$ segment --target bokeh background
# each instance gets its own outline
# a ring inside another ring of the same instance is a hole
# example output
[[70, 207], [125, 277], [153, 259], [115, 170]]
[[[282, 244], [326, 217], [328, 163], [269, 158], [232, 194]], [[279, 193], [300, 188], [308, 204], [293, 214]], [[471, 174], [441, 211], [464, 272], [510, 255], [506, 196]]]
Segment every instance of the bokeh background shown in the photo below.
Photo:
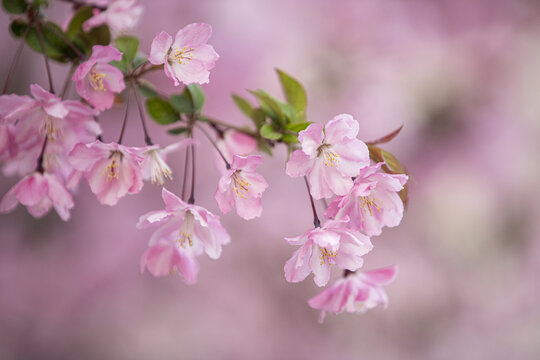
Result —
[[[308, 307], [306, 300], [320, 291], [310, 278], [299, 284], [289, 284], [283, 278], [283, 265], [294, 249], [282, 237], [298, 235], [311, 225], [310, 208], [302, 179], [289, 179], [284, 173], [285, 150], [277, 149], [274, 158], [265, 156], [261, 171], [271, 186], [264, 195], [263, 217], [247, 223], [232, 213], [221, 218], [233, 238], [217, 262], [202, 256], [198, 284], [188, 287], [179, 277], [157, 278], [139, 272], [139, 258], [152, 231], [137, 231], [134, 225], [141, 214], [162, 207], [159, 187], [147, 184], [139, 195], [124, 197], [116, 207], [101, 206], [84, 183], [80, 188], [70, 222], [64, 224], [54, 212], [42, 219], [32, 219], [23, 207], [0, 218], [0, 359], [536, 359], [540, 358], [540, 200], [538, 195], [540, 156], [540, 2], [531, 0], [273, 0], [141, 0], [146, 12], [135, 32], [141, 39], [141, 51], [149, 52], [151, 40], [161, 29], [173, 33], [190, 22], [208, 22], [214, 27], [211, 43], [221, 56], [205, 89], [207, 96], [206, 114], [238, 125], [249, 124], [229, 98], [232, 91], [249, 97], [245, 89], [262, 88], [277, 96], [281, 94], [274, 68], [279, 67], [300, 79], [308, 89], [308, 120], [326, 122], [338, 113], [351, 113], [360, 123], [360, 138], [367, 141], [383, 136], [403, 124], [403, 132], [386, 147], [397, 155], [410, 171], [410, 205], [401, 225], [373, 239], [376, 249], [366, 257], [365, 269], [399, 263], [399, 277], [387, 288], [391, 306], [360, 316], [349, 314], [328, 317], [323, 325], [317, 323], [318, 312]], [[219, 176], [209, 144], [201, 136], [196, 202], [218, 213], [213, 196]], [[47, 84], [42, 58], [26, 47], [17, 67], [10, 91], [25, 94], [30, 83]], [[8, 33], [9, 16], [0, 14], [1, 77], [3, 82], [17, 43]], [[106, 142], [117, 139], [124, 110], [119, 106], [102, 115]], [[125, 143], [141, 146], [143, 138], [134, 107]], [[178, 192], [183, 165], [183, 153], [169, 158], [177, 177], [165, 187]], [[62, 23], [68, 17], [68, 5], [52, 0], [48, 16]], [[173, 141], [159, 125], [150, 124], [151, 137], [163, 144]], [[149, 76], [165, 93], [173, 90], [168, 79], [158, 73]], [[18, 179], [1, 176], [0, 193], [5, 193]], [[68, 69], [54, 65], [56, 87], [62, 83]]]

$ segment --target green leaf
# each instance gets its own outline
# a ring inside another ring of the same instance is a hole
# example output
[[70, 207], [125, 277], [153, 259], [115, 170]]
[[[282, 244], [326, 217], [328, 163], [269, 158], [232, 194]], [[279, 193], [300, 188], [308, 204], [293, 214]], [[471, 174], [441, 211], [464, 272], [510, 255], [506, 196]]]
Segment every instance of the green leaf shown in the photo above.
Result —
[[267, 139], [274, 140], [278, 140], [282, 138], [283, 136], [284, 135], [278, 132], [269, 124], [265, 124], [260, 128], [260, 132], [261, 136]]
[[91, 46], [96, 45], [100, 45], [105, 46], [110, 44], [111, 40], [110, 30], [107, 25], [104, 25], [93, 28], [84, 36], [89, 39], [88, 42]]
[[262, 108], [254, 108], [251, 113], [250, 117], [253, 121], [257, 128], [258, 129], [260, 129], [266, 122], [266, 114]]
[[285, 127], [286, 131], [287, 130], [293, 131], [298, 133], [299, 132], [306, 129], [311, 123], [312, 122], [298, 122], [296, 123], [287, 124]]
[[200, 113], [205, 101], [205, 97], [204, 92], [203, 92], [201, 87], [197, 84], [190, 84], [186, 86], [186, 88], [189, 92], [191, 96], [193, 106], [194, 110], [196, 113]]
[[281, 140], [286, 143], [290, 144], [299, 143], [298, 138], [296, 135], [290, 134], [284, 134]]
[[279, 69], [276, 69], [286, 98], [288, 102], [297, 112], [301, 111], [305, 111], [307, 103], [307, 98], [305, 90], [301, 83], [286, 73]]
[[235, 94], [231, 94], [234, 101], [238, 107], [243, 113], [249, 117], [251, 117], [252, 112], [253, 108], [249, 102], [245, 99]]
[[127, 35], [116, 38], [115, 43], [116, 47], [119, 51], [123, 53], [121, 62], [125, 64], [129, 68], [134, 59], [137, 54], [138, 49], [139, 45], [139, 39], [133, 36], [128, 36]]
[[181, 94], [174, 94], [170, 96], [170, 104], [178, 113], [192, 115], [194, 110], [193, 104], [190, 93], [185, 91]]
[[272, 149], [271, 147], [266, 140], [262, 138], [258, 138], [257, 140], [258, 146], [259, 151], [266, 153], [271, 156], [272, 156]]
[[[385, 162], [385, 165], [382, 166], [382, 170], [390, 174], [407, 174], [406, 170], [403, 166], [395, 156], [389, 152], [378, 147], [373, 145], [368, 145], [370, 157], [374, 162]], [[408, 205], [408, 184], [405, 184], [403, 189], [398, 193], [403, 202], [406, 208]]]
[[28, 5], [25, 0], [2, 0], [2, 4], [7, 13], [14, 14], [20, 14], [24, 13], [27, 9]]
[[290, 123], [295, 121], [296, 117], [296, 112], [294, 108], [289, 104], [278, 101], [276, 101], [287, 120], [286, 123]]
[[146, 104], [148, 112], [153, 119], [159, 124], [165, 125], [173, 123], [180, 120], [179, 114], [175, 110], [165, 99], [157, 97], [147, 99]]
[[74, 14], [68, 26], [66, 31], [66, 35], [70, 38], [72, 38], [82, 33], [83, 33], [82, 24], [86, 21], [93, 16], [92, 7], [88, 6], [83, 6]]
[[157, 91], [155, 89], [154, 85], [148, 81], [143, 79], [139, 79], [137, 88], [141, 95], [145, 97], [151, 98], [152, 97], [157, 97], [158, 95]]
[[286, 117], [279, 105], [278, 101], [262, 90], [254, 91], [249, 92], [257, 97], [260, 103], [262, 108], [265, 112], [273, 121], [276, 126], [280, 127], [284, 126], [286, 122], [285, 119]]
[[167, 134], [168, 133], [172, 135], [178, 135], [188, 131], [189, 129], [186, 127], [179, 127], [175, 128], [167, 130]]

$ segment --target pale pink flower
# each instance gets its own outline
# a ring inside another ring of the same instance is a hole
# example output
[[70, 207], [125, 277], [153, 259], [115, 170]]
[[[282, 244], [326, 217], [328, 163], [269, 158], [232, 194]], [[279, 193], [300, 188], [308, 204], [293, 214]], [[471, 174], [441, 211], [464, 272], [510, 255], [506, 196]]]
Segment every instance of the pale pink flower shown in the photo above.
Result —
[[321, 310], [319, 321], [322, 322], [328, 312], [335, 314], [341, 313], [342, 311], [362, 313], [379, 305], [387, 307], [388, 302], [388, 298], [386, 293], [382, 286], [387, 285], [394, 280], [398, 269], [396, 265], [384, 268], [363, 272], [354, 273], [338, 280], [319, 294], [308, 301], [309, 305], [313, 308]]
[[4, 95], [0, 96], [0, 160], [5, 160], [16, 155], [17, 149], [15, 138], [15, 124], [17, 119], [16, 115], [26, 109], [34, 106], [35, 100], [27, 96], [22, 96], [12, 94], [8, 95]]
[[165, 206], [164, 210], [153, 211], [141, 216], [137, 224], [138, 229], [159, 225], [161, 227], [150, 237], [149, 248], [143, 255], [141, 259], [141, 272], [146, 267], [155, 276], [162, 276], [167, 275], [176, 270], [183, 276], [188, 283], [195, 283], [198, 267], [195, 257], [200, 256], [204, 251], [211, 258], [216, 259], [220, 257], [222, 245], [227, 244], [230, 240], [228, 233], [221, 224], [218, 216], [199, 206], [186, 203], [163, 187], [162, 196]]
[[24, 175], [34, 170], [46, 137], [47, 145], [45, 150], [43, 166], [46, 172], [53, 172], [65, 179], [71, 174], [72, 169], [66, 159], [67, 155], [74, 145], [80, 142], [89, 142], [94, 140], [101, 131], [100, 127], [94, 119], [97, 112], [77, 101], [68, 100], [64, 101], [33, 83], [30, 88], [34, 99], [12, 95], [0, 97], [2, 103], [6, 101], [6, 112], [1, 114], [2, 122], [7, 123], [7, 135], [10, 141], [8, 153], [4, 152], [0, 157], [4, 163], [4, 173], [8, 175], [17, 174]]
[[219, 180], [218, 187], [214, 195], [220, 209], [223, 213], [227, 213], [235, 206], [238, 215], [247, 220], [260, 216], [262, 212], [262, 195], [268, 185], [264, 178], [259, 174], [254, 172], [257, 167], [262, 163], [262, 157], [259, 155], [252, 155], [245, 157], [234, 155], [230, 168]]
[[317, 227], [308, 231], [302, 235], [294, 238], [285, 238], [290, 244], [301, 246], [286, 263], [284, 267], [285, 275], [286, 280], [293, 283], [303, 281], [312, 271], [314, 275], [314, 281], [318, 286], [322, 286], [326, 285], [330, 277], [330, 273], [331, 265], [334, 264], [343, 269], [354, 271], [360, 268], [363, 264], [362, 256], [372, 250], [373, 246], [369, 238], [357, 231], [347, 228], [347, 221], [343, 220], [337, 221], [333, 220], [329, 220], [321, 227]]
[[122, 72], [117, 68], [108, 63], [114, 60], [119, 61], [122, 57], [122, 53], [116, 49], [110, 46], [105, 46], [95, 45], [92, 49], [92, 56], [86, 61], [80, 64], [73, 75], [72, 80], [76, 82], [76, 89], [78, 94], [87, 101], [95, 108], [101, 111], [111, 108], [114, 102], [115, 94], [122, 92], [125, 88], [124, 78]]
[[287, 164], [286, 173], [292, 177], [307, 176], [310, 184], [310, 192], [315, 199], [328, 198], [334, 195], [346, 195], [353, 185], [352, 177], [357, 176], [361, 168], [369, 165], [369, 152], [367, 146], [360, 140], [356, 138], [359, 128], [358, 122], [347, 114], [340, 114], [327, 123], [323, 131], [323, 125], [318, 123], [311, 124], [304, 130], [300, 132], [298, 138], [303, 148], [293, 152]]
[[91, 28], [106, 24], [107, 24], [113, 34], [116, 35], [129, 32], [134, 29], [138, 22], [143, 11], [143, 7], [136, 2], [136, 0], [113, 0], [107, 2], [105, 1], [93, 2], [97, 5], [106, 6], [106, 10], [94, 9], [94, 15], [83, 24], [83, 29], [88, 32]]
[[354, 185], [349, 193], [343, 196], [334, 199], [325, 212], [325, 217], [330, 218], [341, 219], [346, 217], [350, 219], [350, 226], [370, 236], [380, 235], [384, 226], [393, 227], [399, 225], [403, 216], [404, 207], [401, 199], [398, 194], [408, 179], [407, 175], [401, 174], [390, 174], [379, 172], [380, 168], [383, 163], [378, 164], [368, 167], [362, 169], [354, 182]]
[[70, 216], [70, 210], [74, 205], [71, 194], [64, 188], [64, 185], [52, 174], [35, 172], [23, 178], [5, 194], [0, 203], [0, 212], [5, 213], [12, 211], [19, 203], [27, 207], [28, 212], [34, 217], [39, 218], [47, 214], [52, 207], [54, 207], [59, 216], [66, 222]]
[[172, 180], [172, 171], [166, 162], [166, 157], [169, 153], [180, 150], [191, 144], [197, 144], [198, 142], [192, 138], [187, 138], [162, 148], [157, 145], [152, 145], [142, 149], [140, 154], [143, 158], [142, 164], [143, 178], [145, 180], [151, 180], [152, 185], [153, 184], [163, 185], [165, 178]]
[[[228, 162], [232, 162], [234, 155], [247, 156], [255, 153], [258, 147], [257, 141], [253, 137], [239, 131], [233, 130], [226, 130], [221, 137], [216, 140], [216, 145]], [[226, 167], [220, 155], [216, 153], [216, 162], [218, 169], [222, 174], [226, 171]]]
[[75, 146], [69, 155], [69, 160], [74, 169], [83, 173], [88, 182], [92, 192], [97, 196], [98, 200], [101, 204], [113, 206], [118, 202], [118, 200], [127, 194], [136, 194], [143, 188], [143, 178], [141, 166], [142, 158], [137, 154], [141, 151], [136, 148], [131, 148], [115, 143], [110, 143], [106, 144], [98, 141], [88, 144], [79, 143]]
[[209, 82], [209, 71], [214, 67], [219, 55], [216, 53], [211, 45], [206, 44], [212, 33], [212, 29], [210, 25], [203, 23], [193, 23], [178, 31], [174, 39], [167, 32], [163, 31], [156, 36], [152, 42], [150, 55], [148, 59], [151, 64], [158, 65], [164, 64], [164, 69], [166, 76], [172, 80], [176, 87], [181, 83], [188, 84], [194, 83], [203, 84]]

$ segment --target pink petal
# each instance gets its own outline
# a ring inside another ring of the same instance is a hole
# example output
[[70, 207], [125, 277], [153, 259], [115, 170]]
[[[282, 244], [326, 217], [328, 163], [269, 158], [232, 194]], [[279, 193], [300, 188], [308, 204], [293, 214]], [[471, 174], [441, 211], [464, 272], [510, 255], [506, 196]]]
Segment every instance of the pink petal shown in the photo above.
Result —
[[234, 155], [232, 160], [231, 169], [235, 170], [239, 169], [244, 170], [249, 172], [253, 172], [262, 162], [262, 157], [259, 155], [252, 155], [246, 156]]
[[387, 285], [394, 280], [397, 275], [398, 269], [397, 265], [387, 267], [378, 269], [364, 272], [361, 274], [363, 279], [364, 279], [370, 283], [376, 285]]
[[342, 142], [343, 138], [356, 138], [359, 130], [359, 125], [357, 121], [353, 119], [352, 115], [346, 114], [341, 114], [336, 116], [326, 124], [325, 129], [325, 139], [327, 143], [334, 144], [338, 144]]
[[330, 265], [327, 261], [321, 264], [321, 260], [319, 257], [321, 254], [321, 250], [318, 246], [314, 246], [313, 254], [311, 256], [309, 263], [309, 265], [314, 275], [314, 281], [316, 285], [320, 287], [325, 286], [328, 282], [330, 278]]
[[71, 195], [64, 187], [53, 175], [45, 174], [45, 176], [48, 181], [48, 195], [51, 200], [54, 207], [59, 216], [65, 221], [69, 220], [70, 214], [70, 209], [74, 207], [73, 199]]
[[207, 42], [210, 37], [212, 33], [212, 28], [209, 24], [203, 23], [194, 23], [186, 26], [177, 32], [175, 36], [174, 46], [179, 48], [183, 48], [184, 46], [191, 47], [197, 47]]
[[162, 192], [162, 198], [165, 205], [167, 211], [177, 211], [185, 209], [188, 205], [177, 196], [163, 187]]
[[119, 62], [122, 58], [122, 53], [118, 50], [111, 46], [93, 45], [91, 59], [95, 60], [96, 62], [107, 63], [114, 60]]
[[323, 125], [319, 123], [312, 123], [304, 130], [299, 132], [298, 140], [301, 143], [303, 152], [311, 157], [317, 156], [316, 152], [319, 146], [322, 144], [324, 136], [323, 129]]
[[312, 246], [305, 246], [305, 245], [293, 253], [293, 255], [286, 263], [284, 267], [285, 277], [288, 282], [294, 283], [302, 281], [309, 275], [311, 271], [309, 265], [309, 259], [311, 256], [312, 250]]
[[171, 47], [173, 40], [171, 36], [166, 32], [162, 30], [153, 40], [151, 46], [150, 56], [148, 58], [149, 62], [155, 65], [159, 65], [165, 63], [167, 60], [167, 54]]
[[292, 153], [290, 158], [286, 166], [286, 174], [291, 177], [298, 177], [306, 175], [313, 166], [315, 159], [311, 158], [307, 155], [301, 150], [297, 150]]

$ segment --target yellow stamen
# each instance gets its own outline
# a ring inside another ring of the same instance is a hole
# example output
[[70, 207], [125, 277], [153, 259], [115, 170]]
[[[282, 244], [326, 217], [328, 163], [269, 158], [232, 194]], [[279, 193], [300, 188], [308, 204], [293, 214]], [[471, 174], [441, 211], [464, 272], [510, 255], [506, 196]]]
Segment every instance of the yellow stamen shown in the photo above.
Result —
[[251, 184], [243, 179], [237, 174], [241, 171], [239, 169], [232, 174], [233, 185], [232, 189], [234, 190], [235, 194], [236, 197], [240, 197], [241, 199], [245, 199], [247, 198], [247, 194], [249, 191], [249, 186], [251, 186]]
[[89, 79], [90, 83], [95, 91], [107, 91], [107, 90], [104, 85], [103, 81], [106, 77], [106, 73], [99, 73], [92, 68], [90, 71], [89, 75]]
[[41, 127], [39, 130], [40, 135], [45, 136], [47, 136], [49, 140], [55, 140], [60, 138], [63, 137], [63, 133], [61, 129], [62, 128], [57, 127], [56, 121], [58, 120], [58, 119], [49, 115], [46, 115], [44, 119]]
[[103, 175], [108, 177], [107, 178], [107, 182], [115, 180], [119, 178], [119, 161], [121, 161], [124, 155], [120, 152], [115, 150], [116, 151], [111, 151], [111, 153], [108, 159], [112, 159], [105, 168]]
[[186, 46], [181, 49], [181, 50], [177, 48], [174, 52], [173, 58], [181, 65], [185, 64], [187, 61], [191, 61], [193, 59], [193, 55], [192, 52], [196, 49], [192, 48], [189, 48]]
[[330, 150], [331, 146], [332, 145], [324, 143], [318, 147], [317, 152], [317, 157], [324, 156], [324, 165], [328, 167], [337, 167], [339, 163], [339, 154], [336, 153]]
[[379, 204], [382, 205], [382, 203], [379, 199], [375, 198], [366, 197], [362, 196], [359, 200], [360, 200], [360, 206], [364, 213], [364, 215], [367, 215], [368, 211], [370, 216], [374, 216], [373, 215], [374, 210], [381, 211], [381, 206], [380, 208]]
[[186, 246], [193, 247], [193, 234], [194, 218], [193, 214], [189, 211], [187, 211], [184, 217], [184, 221], [181, 227], [178, 232], [177, 238], [175, 240], [178, 248], [183, 247], [181, 248], [186, 248]]
[[321, 261], [320, 260], [320, 265], [323, 265], [327, 263], [328, 261], [329, 265], [331, 265], [330, 261], [332, 260], [330, 259], [337, 257], [338, 253], [336, 252], [334, 252], [325, 248], [320, 248], [320, 253], [319, 258]]

